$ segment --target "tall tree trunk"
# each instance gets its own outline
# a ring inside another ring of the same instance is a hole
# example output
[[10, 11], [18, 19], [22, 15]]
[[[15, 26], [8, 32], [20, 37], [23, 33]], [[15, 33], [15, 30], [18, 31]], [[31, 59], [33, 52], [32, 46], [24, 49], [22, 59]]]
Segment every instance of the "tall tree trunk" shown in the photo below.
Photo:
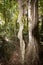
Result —
[[38, 5], [38, 0], [31, 0], [33, 1], [29, 0], [28, 5], [28, 18], [29, 22], [28, 23], [29, 35], [29, 41], [28, 46], [26, 50], [26, 55], [25, 60], [26, 64], [31, 65], [38, 65], [39, 58], [38, 55], [38, 42], [39, 42], [38, 38], [39, 40], [38, 35], [38, 7], [37, 3]]
[[25, 45], [22, 35], [23, 28], [24, 26], [22, 22], [23, 10], [22, 5], [22, 1], [20, 0], [18, 0], [18, 6], [19, 10], [18, 21], [16, 22], [18, 22], [20, 27], [19, 28], [18, 37], [20, 41], [20, 46], [21, 58], [20, 58], [22, 65], [24, 63], [24, 59], [25, 49]]

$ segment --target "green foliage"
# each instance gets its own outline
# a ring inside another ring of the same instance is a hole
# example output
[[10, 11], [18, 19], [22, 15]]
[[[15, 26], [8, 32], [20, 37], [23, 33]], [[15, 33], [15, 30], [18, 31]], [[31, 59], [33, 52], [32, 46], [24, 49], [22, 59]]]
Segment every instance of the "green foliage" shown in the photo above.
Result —
[[[18, 13], [18, 5], [17, 1], [11, 0], [0, 0], [0, 35], [4, 37], [10, 38], [15, 35], [16, 21], [17, 23]], [[3, 58], [9, 59], [11, 54], [12, 54], [15, 49], [15, 43], [11, 42], [12, 43], [5, 41], [4, 43], [3, 40], [1, 45], [0, 43], [0, 53], [1, 51], [0, 57], [5, 57]], [[17, 26], [18, 28], [18, 23]], [[0, 39], [0, 41], [1, 41], [1, 40]]]
[[[18, 10], [17, 6], [18, 8], [18, 3], [16, 1], [12, 0], [13, 1], [7, 0], [1, 0], [0, 3], [0, 14], [3, 14], [1, 15], [0, 15], [1, 21], [0, 22], [1, 23], [3, 24], [2, 25], [0, 24], [0, 31], [0, 35], [4, 35], [8, 37], [12, 36], [14, 33], [14, 27], [15, 27], [18, 16]], [[4, 22], [4, 24], [2, 23], [2, 19]], [[2, 33], [4, 34], [1, 34]]]
[[38, 10], [39, 14], [41, 15], [42, 14], [43, 16], [43, 0], [39, 0], [38, 3], [38, 7], [39, 5]]
[[40, 39], [40, 43], [43, 44], [42, 38], [43, 40], [43, 27], [42, 29], [43, 25], [43, 20], [42, 22], [43, 17], [42, 19], [43, 13], [43, 0], [39, 0], [38, 3], [38, 8], [39, 20], [39, 27]]

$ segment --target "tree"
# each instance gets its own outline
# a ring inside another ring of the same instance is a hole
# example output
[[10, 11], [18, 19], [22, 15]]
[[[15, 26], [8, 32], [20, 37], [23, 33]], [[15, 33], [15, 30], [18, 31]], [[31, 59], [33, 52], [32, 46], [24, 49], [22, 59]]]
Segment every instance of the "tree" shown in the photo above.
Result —
[[39, 57], [38, 54], [39, 56], [38, 51], [39, 53], [38, 48], [39, 39], [38, 30], [38, 0], [33, 0], [31, 1], [29, 0], [28, 5], [28, 20], [29, 20], [28, 24], [29, 34], [29, 41], [28, 46], [26, 50], [26, 63], [30, 65], [32, 64], [33, 65], [38, 65], [39, 61]]
[[25, 44], [22, 36], [23, 26], [22, 19], [23, 15], [23, 11], [22, 2], [21, 0], [18, 0], [18, 3], [19, 13], [17, 22], [19, 23], [20, 29], [19, 27], [18, 37], [20, 41], [20, 48], [21, 60], [20, 58], [22, 64], [23, 62], [24, 64], [24, 60], [25, 48]]

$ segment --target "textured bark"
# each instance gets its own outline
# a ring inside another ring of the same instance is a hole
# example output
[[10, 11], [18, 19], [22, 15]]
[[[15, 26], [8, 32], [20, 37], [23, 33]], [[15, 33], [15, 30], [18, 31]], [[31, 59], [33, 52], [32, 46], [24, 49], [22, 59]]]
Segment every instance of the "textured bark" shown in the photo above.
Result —
[[25, 44], [22, 36], [23, 26], [24, 26], [22, 22], [23, 10], [22, 5], [22, 1], [20, 0], [18, 0], [18, 6], [19, 10], [18, 21], [16, 22], [18, 22], [20, 27], [19, 28], [18, 37], [20, 41], [20, 47], [21, 59], [20, 57], [21, 63], [24, 63], [24, 59], [25, 49]]
[[29, 41], [28, 46], [26, 50], [26, 55], [25, 60], [26, 64], [31, 65], [38, 65], [39, 61], [38, 52], [38, 43], [39, 41], [38, 38], [39, 40], [38, 35], [38, 4], [37, 6], [38, 2], [37, 0], [31, 0], [33, 1], [29, 0], [28, 5], [28, 18], [29, 22], [28, 23], [29, 35]]

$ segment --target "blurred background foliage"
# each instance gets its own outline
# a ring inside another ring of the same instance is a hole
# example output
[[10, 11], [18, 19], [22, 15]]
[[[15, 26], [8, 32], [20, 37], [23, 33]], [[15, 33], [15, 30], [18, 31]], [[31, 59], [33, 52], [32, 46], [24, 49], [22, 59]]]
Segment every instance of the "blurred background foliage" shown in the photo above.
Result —
[[43, 0], [39, 0], [38, 3], [38, 8], [39, 20], [39, 28], [40, 40], [41, 45], [43, 45]]

